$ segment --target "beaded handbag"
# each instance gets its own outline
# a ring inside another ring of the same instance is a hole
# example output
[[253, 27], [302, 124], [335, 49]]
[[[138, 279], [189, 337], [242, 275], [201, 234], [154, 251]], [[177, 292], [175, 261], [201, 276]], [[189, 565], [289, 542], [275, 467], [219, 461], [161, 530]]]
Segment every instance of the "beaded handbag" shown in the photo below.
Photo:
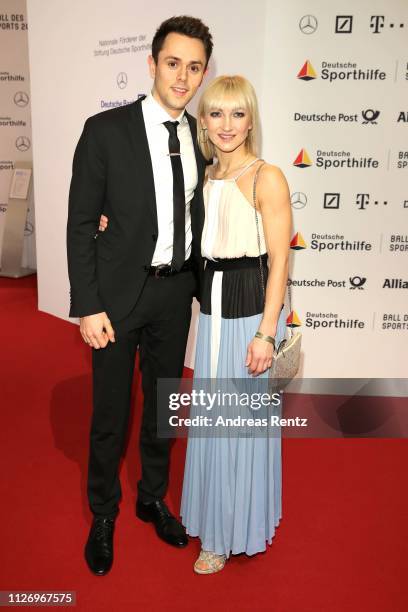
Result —
[[[283, 378], [287, 384], [293, 379], [299, 370], [302, 333], [296, 332], [294, 334], [290, 327], [290, 338], [284, 338], [274, 350], [272, 366], [269, 370], [270, 389], [274, 389], [278, 386], [282, 386]], [[261, 251], [261, 244], [258, 218], [256, 204], [256, 185], [260, 169], [261, 169], [265, 162], [258, 167], [254, 177], [253, 190], [253, 203], [255, 214], [259, 255], [261, 285], [263, 294], [263, 298], [265, 302], [265, 282]], [[289, 284], [288, 289], [289, 307], [292, 311], [291, 300], [291, 290]]]

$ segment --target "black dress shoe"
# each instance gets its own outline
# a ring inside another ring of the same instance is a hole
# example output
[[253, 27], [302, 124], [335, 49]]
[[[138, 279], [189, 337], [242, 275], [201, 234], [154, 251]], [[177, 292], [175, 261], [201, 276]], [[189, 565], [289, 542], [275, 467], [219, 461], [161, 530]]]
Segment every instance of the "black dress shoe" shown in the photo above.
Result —
[[109, 572], [112, 566], [113, 560], [113, 535], [115, 519], [106, 517], [94, 517], [94, 518], [85, 549], [85, 557], [89, 568], [94, 574], [102, 576]]
[[163, 500], [158, 500], [147, 503], [143, 503], [138, 500], [136, 507], [136, 516], [145, 522], [151, 522], [154, 524], [157, 534], [161, 539], [170, 544], [177, 547], [185, 547], [188, 543], [188, 539], [183, 526], [170, 512]]

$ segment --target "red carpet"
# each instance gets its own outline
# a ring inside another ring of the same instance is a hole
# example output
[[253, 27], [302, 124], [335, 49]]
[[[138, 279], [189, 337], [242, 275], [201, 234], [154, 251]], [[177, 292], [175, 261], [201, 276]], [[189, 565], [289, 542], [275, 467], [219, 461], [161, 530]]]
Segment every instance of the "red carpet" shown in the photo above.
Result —
[[[78, 610], [135, 611], [145, 606], [150, 610], [271, 610], [275, 612], [338, 611], [404, 611], [408, 609], [408, 492], [407, 481], [408, 445], [406, 440], [369, 439], [283, 440], [283, 519], [270, 550], [253, 558], [233, 557], [223, 572], [214, 576], [196, 576], [191, 569], [200, 547], [195, 539], [185, 550], [175, 550], [158, 540], [151, 526], [138, 521], [134, 516], [135, 486], [139, 473], [137, 438], [140, 414], [140, 396], [136, 393], [134, 419], [122, 471], [123, 500], [116, 530], [114, 567], [109, 575], [100, 579], [90, 574], [82, 557], [91, 518], [85, 495], [87, 444], [91, 398], [90, 353], [80, 339], [77, 327], [37, 311], [35, 278], [16, 280], [0, 279], [0, 298], [2, 316], [0, 453], [1, 457], [1, 491], [0, 590], [76, 590]], [[179, 507], [185, 441], [177, 440], [173, 453], [169, 504], [176, 513]]]

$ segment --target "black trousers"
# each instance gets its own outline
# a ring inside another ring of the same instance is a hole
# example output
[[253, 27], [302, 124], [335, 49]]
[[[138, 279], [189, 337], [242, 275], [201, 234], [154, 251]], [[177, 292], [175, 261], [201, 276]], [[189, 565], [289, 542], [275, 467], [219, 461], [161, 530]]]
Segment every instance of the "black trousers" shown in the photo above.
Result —
[[121, 495], [121, 489], [118, 470], [126, 436], [130, 410], [131, 391], [136, 351], [139, 345], [144, 401], [140, 441], [142, 476], [138, 484], [138, 498], [145, 502], [164, 498], [168, 484], [170, 440], [157, 437], [157, 403], [156, 382], [158, 378], [179, 378], [182, 374], [191, 315], [192, 298], [196, 288], [196, 279], [192, 271], [183, 271], [171, 277], [157, 279], [153, 276], [147, 277], [146, 283], [134, 309], [125, 319], [112, 323], [115, 333], [115, 343], [109, 342], [105, 349], [93, 349], [93, 413], [91, 426], [88, 477], [88, 497], [91, 510], [95, 515], [116, 516]]

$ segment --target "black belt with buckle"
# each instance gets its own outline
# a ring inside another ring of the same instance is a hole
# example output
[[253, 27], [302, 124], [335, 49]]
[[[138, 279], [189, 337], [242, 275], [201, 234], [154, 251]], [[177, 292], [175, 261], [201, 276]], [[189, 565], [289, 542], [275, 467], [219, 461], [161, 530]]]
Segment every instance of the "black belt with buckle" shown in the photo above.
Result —
[[161, 278], [166, 277], [173, 276], [181, 272], [187, 271], [192, 269], [192, 260], [190, 257], [183, 265], [179, 271], [172, 269], [171, 265], [161, 264], [157, 266], [150, 266], [148, 273], [150, 276], [154, 276], [156, 278]]

